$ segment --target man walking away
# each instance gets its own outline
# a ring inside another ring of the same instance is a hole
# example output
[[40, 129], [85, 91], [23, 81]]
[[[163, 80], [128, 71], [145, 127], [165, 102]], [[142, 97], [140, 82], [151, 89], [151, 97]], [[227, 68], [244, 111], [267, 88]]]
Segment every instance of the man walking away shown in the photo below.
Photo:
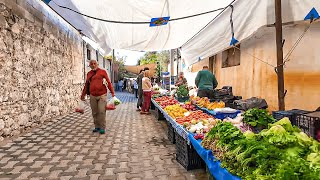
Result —
[[138, 90], [138, 98], [137, 107], [137, 111], [140, 111], [140, 108], [142, 108], [143, 101], [143, 97], [142, 84], [142, 79], [144, 76], [144, 70], [140, 70], [140, 72], [137, 78]]
[[113, 98], [115, 95], [114, 90], [110, 80], [105, 70], [99, 68], [96, 60], [90, 60], [90, 64], [89, 65], [91, 69], [87, 74], [86, 82], [83, 91], [82, 90], [81, 100], [84, 100], [86, 95], [90, 95], [90, 105], [92, 110], [92, 114], [94, 121], [95, 128], [92, 132], [100, 132], [100, 134], [105, 134], [106, 122], [106, 112], [105, 105], [106, 107], [107, 88], [103, 83], [103, 79], [107, 80], [108, 85], [108, 89], [109, 89]]
[[198, 88], [198, 96], [201, 97], [208, 97], [209, 99], [213, 99], [214, 95], [214, 91], [213, 90], [217, 87], [218, 83], [215, 76], [208, 70], [208, 66], [203, 66], [203, 70], [199, 71], [196, 77], [195, 82], [195, 83]]

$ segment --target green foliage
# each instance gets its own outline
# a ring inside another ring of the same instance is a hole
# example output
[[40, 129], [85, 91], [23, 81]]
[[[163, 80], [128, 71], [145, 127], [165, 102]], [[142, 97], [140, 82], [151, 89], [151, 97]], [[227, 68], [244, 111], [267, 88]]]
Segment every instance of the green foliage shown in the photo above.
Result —
[[249, 125], [253, 127], [256, 127], [261, 130], [262, 129], [267, 128], [269, 123], [274, 123], [275, 121], [275, 119], [269, 114], [267, 110], [254, 108], [246, 111], [243, 115], [244, 117], [243, 122], [244, 122]]
[[150, 64], [157, 63], [156, 72], [157, 70], [157, 75], [160, 76], [161, 72], [164, 72], [168, 70], [167, 68], [170, 58], [170, 52], [168, 51], [162, 51], [158, 52], [148, 52], [142, 57], [138, 60], [138, 64], [136, 65], [145, 65]]
[[188, 97], [189, 95], [189, 91], [186, 85], [182, 85], [178, 87], [177, 90], [177, 96], [180, 97]]

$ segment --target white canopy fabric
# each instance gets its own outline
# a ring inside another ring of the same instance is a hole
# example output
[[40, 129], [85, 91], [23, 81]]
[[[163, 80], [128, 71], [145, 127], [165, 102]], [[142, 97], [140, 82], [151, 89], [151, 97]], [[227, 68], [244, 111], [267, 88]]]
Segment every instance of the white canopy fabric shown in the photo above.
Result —
[[[81, 13], [97, 18], [116, 21], [137, 22], [150, 22], [151, 18], [168, 16], [172, 19], [183, 17], [210, 11], [228, 6], [234, 0], [125, 0], [44, 0], [49, 1], [49, 5], [74, 26], [79, 29], [87, 36], [98, 43], [101, 48], [107, 53], [112, 49], [123, 49], [141, 51], [153, 51], [173, 49], [181, 47], [183, 57], [187, 65], [197, 62], [199, 58], [204, 58], [215, 54], [229, 47], [232, 35], [230, 21], [231, 8], [229, 7], [219, 15], [220, 11], [181, 20], [171, 21], [166, 25], [155, 27], [149, 27], [149, 24], [121, 24], [105, 22], [86, 17], [66, 9], [58, 6], [58, 5], [67, 7]], [[275, 23], [274, 0], [236, 0], [233, 4], [234, 8], [233, 15], [234, 33], [234, 37], [239, 41], [246, 39], [261, 27]], [[305, 17], [313, 7], [320, 11], [320, 0], [282, 0], [283, 12], [283, 22], [303, 21]], [[203, 29], [199, 34], [196, 33]], [[195, 38], [191, 38], [196, 34]]]
[[103, 19], [119, 21], [150, 22], [151, 18], [170, 16], [170, 19], [178, 18], [197, 14], [210, 11], [228, 6], [232, 0], [145, 0], [51, 0], [48, 5], [51, 7], [78, 29], [79, 29], [87, 36], [98, 43], [107, 53], [112, 49], [123, 49], [141, 51], [153, 51], [174, 49], [179, 47], [194, 35], [214, 18], [220, 11], [185, 19], [170, 22], [166, 25], [155, 27], [149, 27], [149, 24], [123, 24], [109, 23], [85, 17], [69, 10], [59, 7], [58, 5], [67, 7], [84, 14]]
[[[188, 66], [189, 65], [196, 62], [203, 58], [211, 56], [221, 51], [230, 47], [230, 42], [232, 38], [230, 20], [231, 8], [228, 8], [198, 35], [182, 47], [182, 54]], [[275, 24], [275, 9], [274, 0], [238, 0], [233, 3], [234, 8], [233, 15], [234, 36], [239, 42], [249, 37], [260, 28], [265, 26]], [[282, 0], [282, 17], [283, 23], [298, 21], [303, 21], [306, 16], [310, 11], [314, 7], [320, 11], [320, 0]]]

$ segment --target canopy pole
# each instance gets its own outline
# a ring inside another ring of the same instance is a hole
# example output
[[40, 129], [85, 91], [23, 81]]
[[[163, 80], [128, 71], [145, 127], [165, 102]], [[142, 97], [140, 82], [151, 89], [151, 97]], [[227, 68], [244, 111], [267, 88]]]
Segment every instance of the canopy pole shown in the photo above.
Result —
[[285, 110], [285, 104], [284, 95], [285, 97], [284, 90], [284, 80], [283, 61], [283, 44], [282, 25], [282, 13], [281, 0], [275, 0], [275, 14], [276, 22], [275, 20], [276, 34], [276, 38], [277, 58], [277, 66], [276, 70], [278, 79], [278, 107], [280, 111], [283, 110], [281, 111]]
[[111, 70], [111, 82], [113, 86], [114, 84], [115, 76], [114, 72], [115, 74], [114, 68], [115, 56], [115, 52], [113, 48], [112, 51], [112, 55]]

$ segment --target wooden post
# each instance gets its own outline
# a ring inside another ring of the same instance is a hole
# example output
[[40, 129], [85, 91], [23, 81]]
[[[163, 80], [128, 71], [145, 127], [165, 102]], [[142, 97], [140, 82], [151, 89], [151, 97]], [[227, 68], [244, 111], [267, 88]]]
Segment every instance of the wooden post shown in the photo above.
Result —
[[213, 71], [214, 67], [213, 68], [214, 64], [215, 55], [210, 57], [209, 58], [209, 71], [213, 73], [214, 73], [214, 69]]
[[283, 46], [282, 27], [282, 17], [281, 4], [281, 0], [275, 0], [275, 16], [276, 22], [275, 20], [276, 34], [276, 38], [277, 58], [277, 68], [276, 68], [278, 79], [278, 104], [279, 110], [285, 110], [284, 89], [284, 81], [283, 62]]

